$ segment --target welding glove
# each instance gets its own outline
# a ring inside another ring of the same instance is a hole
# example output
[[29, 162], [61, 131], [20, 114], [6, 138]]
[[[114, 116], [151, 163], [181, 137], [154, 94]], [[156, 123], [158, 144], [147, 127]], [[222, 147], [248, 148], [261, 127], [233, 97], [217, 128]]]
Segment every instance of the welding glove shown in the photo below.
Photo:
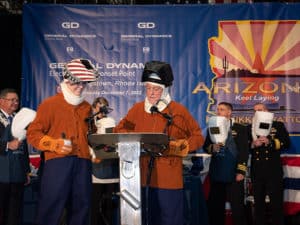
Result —
[[189, 151], [189, 144], [187, 140], [185, 139], [179, 139], [177, 140], [173, 140], [169, 142], [169, 147], [166, 151], [164, 155], [176, 156], [183, 157], [187, 156]]
[[70, 140], [68, 140], [61, 138], [56, 139], [52, 138], [49, 136], [46, 135], [40, 140], [39, 145], [39, 149], [42, 150], [47, 150], [61, 155], [65, 155], [69, 154], [72, 150], [72, 146]]

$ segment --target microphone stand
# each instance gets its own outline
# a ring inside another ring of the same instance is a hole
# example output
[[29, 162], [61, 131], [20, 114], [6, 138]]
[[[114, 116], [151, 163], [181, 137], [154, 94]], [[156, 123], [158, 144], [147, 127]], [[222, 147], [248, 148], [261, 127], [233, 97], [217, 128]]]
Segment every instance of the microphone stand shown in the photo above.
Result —
[[166, 113], [163, 113], [158, 110], [157, 106], [153, 105], [150, 109], [150, 111], [153, 115], [153, 113], [157, 113], [163, 116], [167, 121], [167, 123], [164, 130], [164, 133], [166, 133], [167, 127], [171, 125], [173, 121], [173, 117], [170, 115]]
[[[145, 193], [145, 207], [146, 205], [145, 212], [145, 225], [148, 225], [150, 220], [151, 220], [149, 206], [150, 206], [149, 202], [150, 202], [149, 198], [150, 198], [149, 192], [152, 173], [152, 171], [154, 167], [155, 158], [156, 158], [158, 154], [155, 152], [148, 151], [146, 152], [150, 155], [150, 159], [148, 165], [148, 170], [146, 182]], [[151, 114], [153, 114], [155, 112], [163, 116], [167, 121], [165, 128], [163, 133], [167, 133], [167, 127], [171, 125], [173, 120], [172, 116], [169, 115], [165, 113], [160, 112], [156, 106], [152, 106], [150, 109]]]
[[149, 191], [150, 186], [152, 171], [154, 167], [154, 165], [155, 157], [153, 152], [149, 151], [148, 154], [150, 155], [150, 159], [148, 165], [148, 170], [146, 183], [145, 192], [145, 207], [146, 205], [145, 212], [146, 212], [145, 215], [146, 222], [145, 225], [148, 225], [151, 218], [150, 216], [150, 212], [149, 208], [150, 204], [149, 205], [150, 199], [149, 201], [150, 195], [149, 196], [150, 189]]
[[93, 132], [93, 128], [92, 130], [93, 126], [93, 123], [94, 117], [100, 113], [100, 109], [98, 112], [93, 114], [85, 119], [85, 122], [89, 123], [88, 124], [88, 135], [91, 135]]
[[85, 121], [88, 122], [92, 120], [92, 118], [93, 120], [95, 116], [101, 113], [101, 110], [99, 110], [99, 111], [86, 118]]

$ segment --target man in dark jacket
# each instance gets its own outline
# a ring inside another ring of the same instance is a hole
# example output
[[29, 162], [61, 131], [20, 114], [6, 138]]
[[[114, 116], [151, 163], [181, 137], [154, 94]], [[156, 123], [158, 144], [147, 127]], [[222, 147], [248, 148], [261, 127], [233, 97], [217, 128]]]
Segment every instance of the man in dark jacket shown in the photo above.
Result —
[[208, 210], [210, 225], [220, 225], [225, 224], [225, 202], [228, 200], [231, 206], [233, 221], [234, 224], [239, 225], [246, 225], [244, 199], [244, 179], [247, 168], [248, 152], [249, 148], [248, 133], [247, 126], [236, 123], [235, 124], [231, 118], [232, 112], [232, 104], [225, 102], [220, 102], [217, 107], [217, 115], [216, 119], [222, 119], [226, 125], [219, 129], [224, 130], [224, 139], [223, 143], [214, 140], [214, 132], [220, 128], [218, 127], [213, 127], [209, 125], [206, 139], [203, 148], [207, 153], [212, 154], [209, 171], [210, 185], [210, 190], [208, 200]]
[[19, 106], [19, 99], [17, 93], [14, 89], [3, 89], [0, 93], [0, 215], [2, 214], [2, 218], [0, 217], [0, 224], [7, 225], [19, 225], [21, 222], [21, 211], [23, 204], [23, 200], [24, 184], [28, 184], [30, 180], [29, 175], [30, 170], [29, 163], [29, 159], [27, 145], [26, 141], [23, 141], [13, 136], [11, 130], [12, 118]]
[[[259, 134], [258, 129], [263, 128], [268, 128], [267, 118], [263, 118], [263, 120], [258, 127], [254, 115], [254, 119], [251, 128], [251, 178], [253, 190], [254, 202], [254, 217], [255, 225], [265, 225], [266, 205], [266, 196], [269, 196], [269, 205], [271, 224], [274, 225], [284, 225], [283, 204], [283, 171], [280, 156], [280, 151], [289, 147], [290, 143], [289, 135], [283, 123], [278, 121], [271, 121], [269, 124], [270, 129], [269, 134]], [[267, 108], [264, 104], [260, 103], [255, 105], [254, 106], [254, 112], [268, 112]]]

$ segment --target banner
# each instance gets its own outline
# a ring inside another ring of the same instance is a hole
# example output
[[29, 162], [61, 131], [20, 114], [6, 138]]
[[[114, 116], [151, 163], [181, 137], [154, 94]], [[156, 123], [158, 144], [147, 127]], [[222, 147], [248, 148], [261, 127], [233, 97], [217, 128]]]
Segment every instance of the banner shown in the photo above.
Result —
[[253, 104], [260, 102], [265, 103], [275, 114], [276, 120], [284, 122], [291, 136], [292, 146], [283, 153], [293, 156], [300, 153], [299, 145], [300, 139], [300, 108], [299, 104], [300, 82], [300, 21], [299, 17], [300, 4], [271, 3], [233, 4], [161, 5], [72, 5], [50, 4], [23, 4], [23, 42], [22, 105], [35, 109], [42, 100], [56, 93], [58, 86], [62, 79], [62, 70], [64, 63], [74, 58], [88, 58], [95, 64], [100, 74], [100, 80], [90, 84], [85, 93], [90, 104], [95, 97], [104, 96], [113, 110], [110, 115], [119, 121], [133, 104], [145, 98], [141, 75], [146, 61], [153, 60], [165, 61], [171, 64], [175, 78], [171, 91], [172, 98], [186, 106], [199, 123], [205, 136], [207, 118], [215, 113], [217, 102], [226, 101], [233, 103], [235, 120], [244, 123], [251, 123]]

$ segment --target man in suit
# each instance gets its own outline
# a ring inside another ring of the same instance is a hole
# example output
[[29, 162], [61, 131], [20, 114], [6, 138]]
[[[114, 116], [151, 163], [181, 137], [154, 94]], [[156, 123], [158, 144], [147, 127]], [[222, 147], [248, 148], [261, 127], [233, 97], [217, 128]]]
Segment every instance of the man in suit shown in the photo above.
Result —
[[21, 211], [23, 204], [24, 185], [29, 183], [30, 179], [29, 175], [30, 171], [28, 151], [26, 141], [18, 139], [12, 135], [12, 118], [14, 117], [15, 113], [19, 106], [19, 99], [17, 93], [14, 89], [7, 89], [2, 90], [0, 93], [0, 214], [2, 214], [2, 219], [0, 215], [0, 224], [11, 225], [19, 225], [21, 222]]

